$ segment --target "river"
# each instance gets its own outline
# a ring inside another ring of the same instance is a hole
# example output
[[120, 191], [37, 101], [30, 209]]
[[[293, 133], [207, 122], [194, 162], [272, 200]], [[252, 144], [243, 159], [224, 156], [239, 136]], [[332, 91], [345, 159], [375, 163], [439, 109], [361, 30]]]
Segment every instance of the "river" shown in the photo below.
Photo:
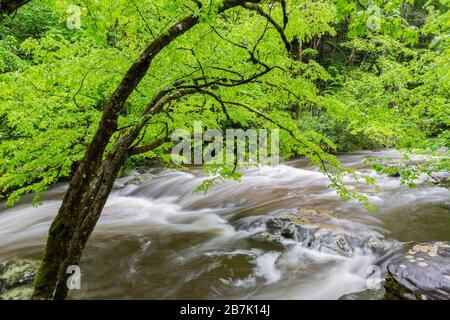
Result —
[[[396, 156], [393, 151], [374, 152], [365, 151], [339, 155], [340, 162], [376, 178], [381, 190], [377, 191], [350, 181], [350, 187], [367, 193], [379, 211], [369, 214], [357, 201], [343, 201], [329, 185], [329, 181], [323, 174], [308, 166], [305, 159], [288, 161], [277, 167], [250, 168], [245, 171], [241, 182], [228, 181], [215, 186], [206, 194], [193, 194], [192, 190], [205, 178], [198, 174], [165, 170], [151, 174], [146, 174], [140, 184], [124, 184], [130, 177], [118, 180], [81, 261], [82, 289], [69, 292], [69, 298], [100, 299], [338, 299], [344, 294], [366, 290], [370, 266], [377, 265], [383, 270], [387, 262], [397, 255], [403, 243], [411, 241], [450, 240], [450, 194], [447, 190], [422, 184], [413, 189], [399, 185], [399, 178], [378, 175], [362, 162], [369, 156]], [[332, 211], [334, 216], [326, 222], [361, 237], [376, 236], [389, 244], [381, 254], [360, 250], [348, 257], [315, 250], [298, 243], [282, 246], [250, 240], [251, 235], [264, 229], [267, 217], [300, 209], [322, 209]], [[16, 257], [37, 258], [41, 256], [48, 228], [59, 206], [67, 184], [58, 184], [44, 195], [40, 207], [31, 207], [29, 196], [13, 207], [0, 209], [0, 261]]]

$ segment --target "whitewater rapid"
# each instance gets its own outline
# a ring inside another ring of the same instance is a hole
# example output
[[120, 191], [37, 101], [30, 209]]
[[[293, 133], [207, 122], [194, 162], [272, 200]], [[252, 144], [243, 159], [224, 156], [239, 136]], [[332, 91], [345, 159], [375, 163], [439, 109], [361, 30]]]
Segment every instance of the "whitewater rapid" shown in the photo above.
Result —
[[[336, 214], [327, 223], [361, 237], [375, 236], [397, 243], [415, 240], [449, 240], [450, 234], [448, 205], [449, 197], [448, 191], [437, 187], [419, 186], [415, 190], [400, 186], [398, 178], [380, 176], [362, 163], [371, 152], [342, 155], [343, 163], [357, 168], [360, 172], [376, 178], [380, 187], [379, 191], [348, 181], [350, 187], [365, 192], [378, 209], [378, 213], [370, 214], [357, 201], [342, 201], [334, 190], [327, 186], [331, 183], [321, 172], [306, 166], [305, 160], [291, 161], [276, 167], [263, 167], [246, 169], [240, 182], [228, 181], [218, 184], [205, 194], [191, 192], [206, 178], [199, 174], [166, 170], [143, 174], [134, 173], [117, 181], [87, 248], [81, 264], [84, 285], [80, 291], [70, 293], [73, 298], [198, 299], [338, 299], [344, 294], [366, 290], [374, 265], [382, 268], [389, 258], [389, 251], [382, 256], [358, 249], [349, 257], [314, 250], [294, 241], [285, 247], [249, 241], [253, 234], [264, 230], [267, 217], [299, 209], [326, 209]], [[40, 258], [49, 226], [57, 211], [67, 185], [59, 184], [44, 195], [40, 206], [32, 207], [28, 196], [16, 207], [0, 209], [0, 261], [16, 257]], [[139, 183], [126, 183], [137, 176]]]

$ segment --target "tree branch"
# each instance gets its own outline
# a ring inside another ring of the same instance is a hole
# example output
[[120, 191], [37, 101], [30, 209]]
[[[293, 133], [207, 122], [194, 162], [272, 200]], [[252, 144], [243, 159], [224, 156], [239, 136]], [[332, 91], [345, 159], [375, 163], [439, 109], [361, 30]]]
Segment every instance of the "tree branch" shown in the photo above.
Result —
[[287, 51], [287, 52], [291, 52], [292, 46], [285, 34], [284, 31], [285, 26], [281, 26], [272, 16], [264, 11], [261, 6], [258, 5], [254, 3], [246, 2], [241, 5], [241, 6], [249, 10], [255, 11], [256, 12], [263, 17], [267, 19], [270, 23], [276, 30], [279, 34], [284, 44]]
[[141, 146], [131, 148], [128, 152], [128, 156], [132, 156], [150, 151], [155, 149], [165, 143], [168, 140], [165, 138], [160, 138], [156, 140], [149, 144]]
[[0, 21], [1, 23], [5, 16], [11, 14], [17, 10], [24, 5], [31, 1], [32, 0], [0, 0]]

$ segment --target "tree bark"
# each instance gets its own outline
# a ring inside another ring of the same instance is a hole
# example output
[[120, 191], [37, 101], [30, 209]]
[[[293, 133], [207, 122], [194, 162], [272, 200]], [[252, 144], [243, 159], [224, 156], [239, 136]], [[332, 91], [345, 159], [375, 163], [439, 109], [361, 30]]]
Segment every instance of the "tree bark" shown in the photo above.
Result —
[[32, 0], [0, 0], [0, 22], [2, 22], [5, 16], [11, 14], [17, 10], [24, 5], [31, 1]]
[[135, 134], [127, 134], [123, 136], [117, 144], [114, 151], [103, 162], [99, 171], [91, 184], [82, 201], [83, 205], [77, 221], [73, 235], [68, 248], [67, 256], [60, 266], [58, 273], [58, 279], [54, 299], [64, 299], [67, 295], [68, 289], [67, 284], [68, 275], [66, 272], [68, 266], [73, 265], [79, 265], [80, 259], [87, 242], [100, 216], [120, 169], [125, 163], [128, 157], [128, 150], [131, 145], [138, 135], [139, 131]]

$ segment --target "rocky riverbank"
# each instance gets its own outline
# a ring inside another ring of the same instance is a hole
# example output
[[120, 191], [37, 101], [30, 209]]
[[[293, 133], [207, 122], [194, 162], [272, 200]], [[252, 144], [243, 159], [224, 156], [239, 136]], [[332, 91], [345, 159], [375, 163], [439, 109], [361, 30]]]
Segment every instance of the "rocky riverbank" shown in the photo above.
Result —
[[0, 263], [0, 300], [26, 300], [30, 299], [33, 291], [33, 282], [39, 262], [37, 261], [25, 259], [14, 259]]

